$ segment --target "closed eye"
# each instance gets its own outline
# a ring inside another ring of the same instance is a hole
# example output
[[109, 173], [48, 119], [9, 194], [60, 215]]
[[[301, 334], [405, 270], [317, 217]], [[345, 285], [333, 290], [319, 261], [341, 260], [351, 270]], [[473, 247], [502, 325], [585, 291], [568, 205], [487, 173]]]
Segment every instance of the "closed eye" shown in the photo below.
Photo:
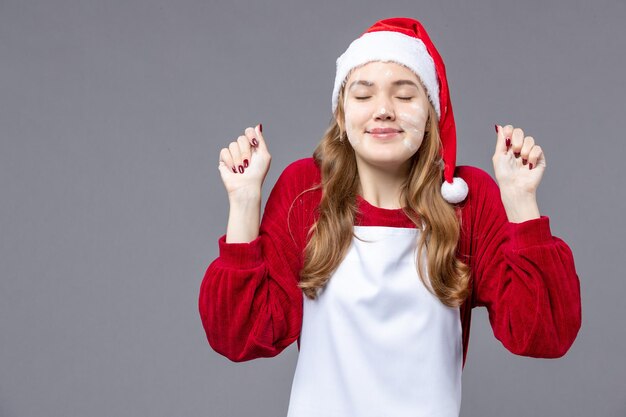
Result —
[[[414, 97], [396, 97], [399, 99], [403, 100], [407, 100], [407, 101], [412, 99]], [[355, 97], [355, 99], [360, 100], [364, 100], [369, 98], [372, 96], [366, 96], [364, 97]]]

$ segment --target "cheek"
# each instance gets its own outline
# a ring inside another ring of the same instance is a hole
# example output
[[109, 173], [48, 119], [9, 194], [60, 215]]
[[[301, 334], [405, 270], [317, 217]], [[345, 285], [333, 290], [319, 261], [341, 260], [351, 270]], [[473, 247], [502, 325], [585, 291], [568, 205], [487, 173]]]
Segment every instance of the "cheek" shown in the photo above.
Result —
[[422, 106], [416, 103], [415, 104], [411, 104], [408, 110], [399, 112], [398, 116], [399, 122], [403, 130], [418, 133], [422, 136], [424, 129], [428, 117], [427, 110]]
[[423, 140], [424, 130], [428, 115], [424, 107], [417, 104], [411, 105], [410, 111], [400, 112], [398, 116], [400, 126], [407, 134], [404, 139], [403, 142], [406, 148], [411, 152], [416, 152]]
[[362, 108], [355, 108], [348, 105], [345, 108], [345, 125], [346, 133], [350, 142], [354, 146], [360, 144], [360, 138], [363, 133], [365, 121], [368, 119], [366, 110]]
[[359, 102], [355, 100], [351, 100], [346, 102], [344, 106], [344, 114], [347, 122], [349, 119], [353, 123], [362, 123], [368, 120], [372, 114], [373, 110], [372, 106], [364, 103]]

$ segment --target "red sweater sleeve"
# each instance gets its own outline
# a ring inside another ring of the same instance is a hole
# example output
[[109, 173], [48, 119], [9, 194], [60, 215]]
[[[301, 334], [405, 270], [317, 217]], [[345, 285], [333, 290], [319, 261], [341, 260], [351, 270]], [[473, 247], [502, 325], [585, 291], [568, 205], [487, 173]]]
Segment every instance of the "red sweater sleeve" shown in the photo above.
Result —
[[259, 236], [250, 243], [226, 243], [224, 234], [218, 239], [219, 255], [208, 267], [200, 287], [199, 311], [208, 342], [215, 351], [235, 362], [240, 362], [262, 357], [274, 357], [298, 338], [301, 330], [303, 293], [297, 286], [303, 262], [301, 237], [298, 233], [302, 215], [295, 207], [289, 212], [292, 203], [302, 189], [302, 174], [298, 175], [298, 160], [285, 169], [277, 181], [268, 198], [260, 225]]
[[564, 241], [550, 233], [549, 217], [545, 216], [520, 223], [513, 223], [508, 221], [497, 184], [486, 172], [476, 169], [473, 173], [472, 207], [473, 225], [473, 306], [485, 306], [488, 310], [489, 320], [496, 338], [512, 353], [524, 356], [547, 358], [555, 358], [563, 356], [573, 344], [581, 325], [580, 283], [575, 268], [572, 251]]

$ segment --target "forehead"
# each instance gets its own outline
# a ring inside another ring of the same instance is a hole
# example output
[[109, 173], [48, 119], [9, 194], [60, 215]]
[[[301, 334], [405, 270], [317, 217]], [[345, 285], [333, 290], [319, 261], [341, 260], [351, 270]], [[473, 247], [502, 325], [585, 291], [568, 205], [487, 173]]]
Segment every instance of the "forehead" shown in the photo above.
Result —
[[[357, 67], [352, 70], [347, 78], [345, 83], [347, 88], [356, 81], [366, 81], [375, 84], [379, 84], [390, 83], [398, 79], [404, 79], [414, 81], [418, 86], [418, 88], [422, 88], [421, 82], [415, 73], [411, 70], [403, 65], [393, 62], [389, 62], [373, 61]], [[361, 83], [356, 85], [362, 85]]]

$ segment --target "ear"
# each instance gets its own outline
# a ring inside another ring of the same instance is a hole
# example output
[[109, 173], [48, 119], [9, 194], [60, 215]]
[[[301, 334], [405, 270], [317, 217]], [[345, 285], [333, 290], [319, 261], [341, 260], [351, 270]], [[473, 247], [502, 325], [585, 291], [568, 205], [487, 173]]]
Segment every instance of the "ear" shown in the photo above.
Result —
[[335, 119], [337, 124], [342, 132], [345, 132], [345, 126], [344, 121], [339, 115], [335, 115]]
[[337, 116], [336, 114], [335, 119], [340, 128], [343, 130], [344, 127], [343, 122], [344, 122], [341, 117], [340, 118], [338, 114]]

